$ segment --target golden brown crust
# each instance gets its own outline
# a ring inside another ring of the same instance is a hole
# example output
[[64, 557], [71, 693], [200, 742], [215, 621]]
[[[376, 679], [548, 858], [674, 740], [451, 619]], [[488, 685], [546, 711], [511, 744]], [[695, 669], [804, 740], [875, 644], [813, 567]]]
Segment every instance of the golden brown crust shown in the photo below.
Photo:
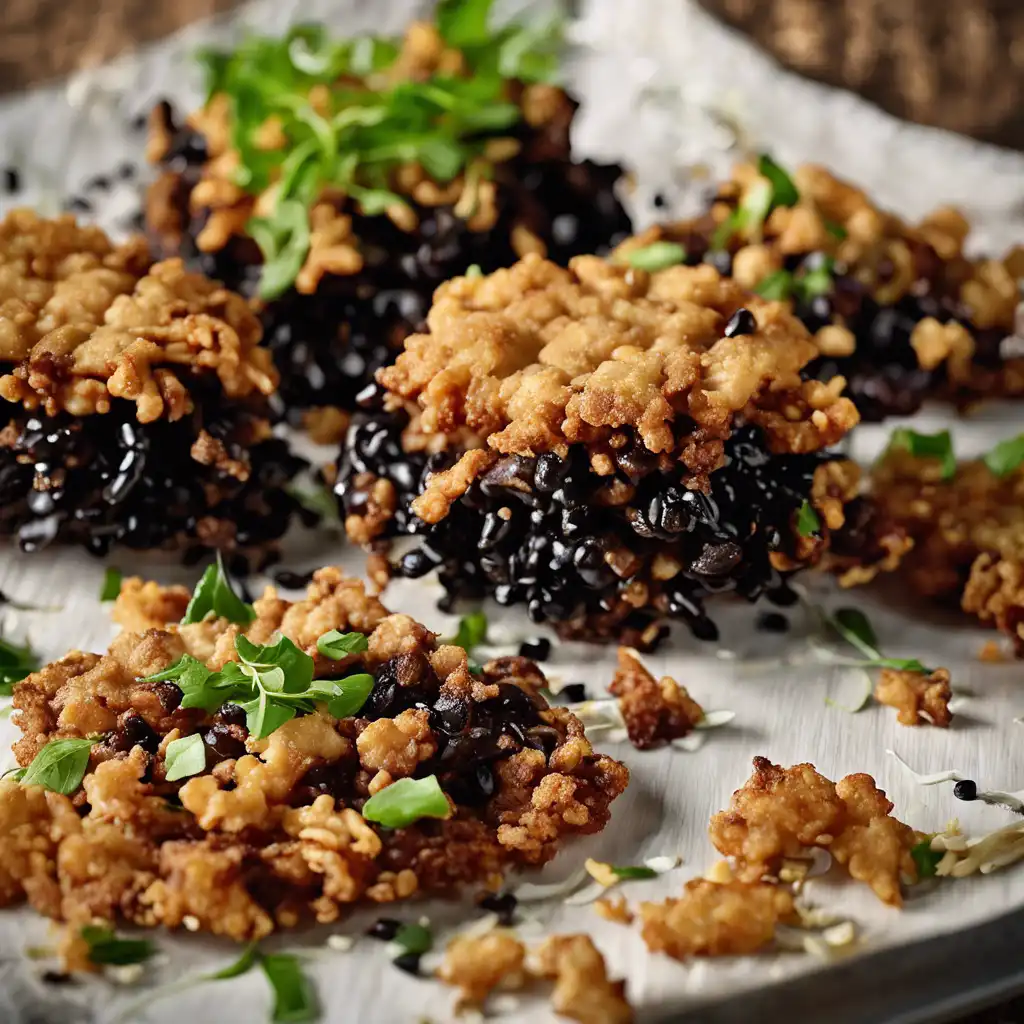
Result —
[[704, 879], [693, 879], [686, 883], [682, 897], [640, 904], [642, 936], [651, 952], [662, 952], [680, 961], [693, 956], [751, 955], [772, 941], [777, 923], [785, 923], [795, 918], [794, 898], [786, 888], [763, 882], [732, 881], [721, 884]]
[[619, 708], [625, 723], [630, 742], [639, 749], [648, 749], [669, 741], [688, 735], [703, 716], [703, 710], [675, 680], [666, 676], [657, 681], [646, 669], [632, 650], [620, 646], [618, 653], [618, 666], [608, 691], [618, 698]]
[[[480, 278], [457, 278], [439, 287], [428, 321], [430, 333], [411, 337], [394, 365], [378, 372], [380, 382], [402, 400], [419, 402], [425, 430], [449, 435], [466, 426], [497, 453], [530, 455], [609, 437], [614, 430], [631, 427], [651, 452], [681, 452], [691, 443], [695, 422], [712, 445], [727, 437], [736, 415], [762, 416], [776, 450], [810, 451], [828, 445], [857, 420], [851, 404], [825, 385], [804, 386], [799, 371], [817, 352], [804, 327], [780, 305], [752, 296], [711, 268], [678, 266], [651, 274], [594, 257], [576, 257], [567, 270], [532, 255], [507, 269]], [[740, 306], [749, 309], [758, 321], [755, 335], [722, 336], [726, 321]], [[791, 419], [771, 415], [789, 399]]]
[[[245, 627], [215, 618], [180, 626], [183, 591], [128, 580], [117, 603], [118, 619], [146, 630], [120, 633], [105, 655], [70, 653], [15, 686], [15, 723], [24, 733], [14, 750], [24, 766], [52, 739], [99, 735], [81, 788], [69, 797], [0, 782], [0, 902], [28, 898], [42, 913], [75, 924], [118, 917], [147, 926], [188, 927], [247, 941], [305, 920], [334, 921], [352, 902], [405, 900], [419, 892], [449, 892], [465, 885], [493, 884], [510, 865], [541, 864], [554, 856], [566, 835], [598, 831], [609, 821], [609, 806], [629, 780], [625, 766], [593, 751], [578, 720], [565, 709], [548, 708], [538, 693], [546, 680], [533, 663], [521, 658], [496, 659], [473, 677], [464, 649], [437, 644], [434, 635], [406, 615], [393, 615], [335, 567], [317, 571], [303, 601], [285, 602], [270, 587], [254, 604], [256, 619]], [[488, 802], [452, 805], [451, 819], [380, 832], [359, 813], [367, 797], [403, 777], [440, 771], [431, 763], [441, 743], [426, 709], [399, 707], [388, 717], [333, 719], [324, 708], [293, 718], [262, 739], [199, 709], [181, 709], [181, 693], [167, 681], [146, 682], [187, 653], [215, 670], [236, 657], [235, 640], [242, 629], [253, 643], [268, 643], [280, 632], [312, 656], [319, 677], [390, 672], [400, 685], [420, 686], [470, 714], [473, 705], [519, 690], [553, 744], [547, 752], [527, 746], [494, 763], [494, 795]], [[166, 782], [165, 752], [172, 741], [194, 733], [204, 737], [208, 769], [180, 782]], [[368, 651], [335, 661], [318, 654], [316, 640], [330, 629], [367, 633]], [[236, 749], [210, 760], [216, 736]], [[82, 952], [70, 941], [69, 957]]]
[[776, 872], [783, 858], [800, 856], [813, 846], [824, 848], [857, 879], [866, 882], [884, 902], [901, 906], [900, 878], [917, 879], [916, 869], [909, 851], [920, 837], [914, 831], [889, 815], [893, 805], [867, 775], [851, 775], [834, 784], [817, 772], [811, 764], [801, 764], [785, 769], [761, 757], [754, 758], [754, 775], [734, 794], [729, 809], [712, 816], [709, 831], [713, 844], [722, 853], [735, 859], [738, 879], [751, 883]]
[[535, 969], [540, 976], [553, 979], [556, 984], [551, 998], [553, 1008], [557, 1013], [584, 1024], [632, 1024], [633, 1012], [625, 996], [625, 981], [609, 979], [605, 960], [589, 936], [581, 934], [552, 936], [546, 939], [535, 953]]
[[232, 398], [271, 393], [279, 381], [268, 350], [260, 348], [261, 326], [243, 298], [198, 274], [187, 272], [179, 259], [152, 264], [140, 239], [115, 248], [96, 228], [79, 228], [70, 216], [48, 221], [21, 209], [0, 221], [0, 359], [16, 366], [0, 379], [0, 396], [30, 409], [42, 408], [51, 416], [64, 409], [74, 415], [108, 412], [115, 397], [136, 403], [139, 422], [179, 418], [192, 409], [188, 383], [199, 375], [215, 375], [225, 395]]
[[897, 709], [897, 719], [902, 725], [913, 726], [924, 723], [943, 728], [949, 727], [953, 716], [948, 706], [952, 695], [950, 684], [950, 674], [946, 668], [939, 668], [929, 674], [885, 668], [881, 671], [875, 687], [874, 696], [881, 703]]

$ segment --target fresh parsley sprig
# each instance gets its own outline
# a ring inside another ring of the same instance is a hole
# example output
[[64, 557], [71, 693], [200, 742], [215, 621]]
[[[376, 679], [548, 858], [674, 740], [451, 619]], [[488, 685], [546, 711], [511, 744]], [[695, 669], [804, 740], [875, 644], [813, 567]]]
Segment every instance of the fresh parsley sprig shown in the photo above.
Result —
[[220, 553], [218, 552], [214, 563], [207, 568], [195, 589], [181, 621], [182, 624], [191, 624], [203, 621], [207, 616], [222, 617], [239, 624], [249, 624], [257, 617], [252, 606], [241, 599], [235, 592], [227, 575]]

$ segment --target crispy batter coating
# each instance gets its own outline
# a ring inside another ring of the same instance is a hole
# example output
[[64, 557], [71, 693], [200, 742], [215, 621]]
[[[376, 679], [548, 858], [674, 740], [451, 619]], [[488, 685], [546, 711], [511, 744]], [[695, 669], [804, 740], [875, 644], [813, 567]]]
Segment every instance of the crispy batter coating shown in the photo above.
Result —
[[188, 381], [196, 375], [216, 374], [225, 395], [231, 398], [273, 393], [279, 381], [268, 351], [260, 346], [261, 326], [243, 298], [200, 275], [186, 271], [180, 259], [153, 264], [139, 239], [115, 248], [97, 228], [80, 228], [69, 215], [48, 222], [28, 210], [17, 210], [0, 222], [0, 359], [17, 365], [0, 379], [0, 396], [30, 409], [43, 408], [50, 416], [64, 410], [74, 415], [108, 412], [115, 397], [135, 402], [138, 421], [177, 420], [192, 410]]
[[556, 1012], [584, 1024], [629, 1024], [634, 1020], [633, 1012], [625, 996], [625, 981], [609, 979], [604, 958], [587, 934], [554, 935], [546, 939], [534, 954], [537, 973], [556, 982], [552, 996], [552, 1006]]
[[461, 990], [456, 1009], [482, 1006], [490, 992], [500, 986], [504, 988], [520, 988], [528, 981], [525, 967], [526, 947], [510, 930], [495, 929], [480, 937], [456, 936], [446, 947], [444, 960], [436, 973], [440, 980]]
[[[303, 601], [285, 602], [271, 587], [255, 602], [256, 620], [243, 629], [250, 640], [263, 644], [281, 632], [315, 658], [314, 672], [333, 678], [359, 672], [374, 673], [376, 712], [336, 721], [324, 708], [293, 718], [261, 740], [252, 737], [228, 704], [211, 715], [199, 709], [180, 709], [181, 692], [171, 681], [145, 682], [187, 653], [216, 670], [235, 657], [234, 642], [242, 627], [218, 618], [181, 626], [182, 590], [128, 580], [119, 599], [118, 618], [145, 631], [120, 633], [105, 655], [71, 653], [15, 685], [16, 757], [25, 766], [53, 739], [98, 735], [81, 788], [69, 797], [0, 781], [0, 903], [27, 899], [41, 912], [75, 926], [96, 919], [203, 930], [245, 942], [306, 920], [331, 922], [357, 901], [389, 902], [422, 892], [448, 893], [468, 885], [490, 884], [513, 864], [541, 864], [554, 856], [566, 835], [599, 831], [609, 820], [609, 805], [629, 780], [626, 767], [593, 751], [578, 720], [565, 709], [550, 709], [538, 693], [546, 681], [536, 665], [523, 658], [497, 659], [473, 676], [463, 649], [437, 645], [435, 635], [405, 615], [394, 615], [334, 567], [317, 571]], [[453, 807], [451, 819], [378, 830], [359, 813], [367, 797], [397, 778], [436, 774]], [[164, 757], [170, 741], [196, 733], [203, 738], [207, 770], [184, 780], [167, 783]], [[337, 661], [318, 655], [315, 640], [331, 628], [368, 634], [368, 651]], [[444, 707], [454, 733], [438, 731], [419, 702]], [[506, 734], [501, 715], [515, 715], [517, 735], [544, 736], [531, 747]], [[485, 763], [494, 766], [489, 790], [472, 789]], [[72, 936], [66, 946], [73, 964], [81, 951]]]
[[618, 698], [619, 708], [625, 722], [630, 742], [639, 749], [648, 749], [688, 734], [703, 716], [703, 708], [689, 697], [687, 690], [668, 676], [656, 681], [632, 650], [620, 646], [618, 653], [618, 667], [608, 690]]
[[900, 877], [916, 880], [916, 870], [909, 852], [920, 836], [890, 815], [893, 805], [866, 774], [848, 776], [835, 785], [807, 763], [785, 769], [761, 757], [755, 757], [753, 776], [733, 796], [729, 809], [712, 816], [709, 831], [713, 844], [722, 854], [734, 858], [738, 879], [751, 883], [777, 871], [784, 857], [797, 857], [814, 845], [827, 849], [838, 863], [845, 865], [853, 877], [869, 884], [883, 902], [901, 906]]
[[[800, 370], [817, 352], [804, 327], [780, 305], [750, 295], [708, 266], [678, 266], [651, 274], [594, 257], [576, 257], [567, 271], [534, 255], [508, 269], [478, 278], [457, 278], [439, 287], [428, 321], [430, 333], [412, 336], [393, 366], [380, 370], [378, 379], [396, 398], [419, 403], [425, 430], [449, 436], [466, 426], [496, 453], [534, 455], [547, 451], [564, 452], [570, 443], [595, 441], [630, 426], [650, 452], [682, 452], [696, 435], [690, 420], [700, 428], [701, 445], [717, 452], [738, 413], [764, 423], [773, 450], [806, 452], [832, 444], [857, 422], [856, 410], [832, 387], [800, 380]], [[749, 309], [757, 321], [755, 334], [724, 338], [725, 322], [740, 306]], [[714, 465], [693, 473], [697, 484]]]
[[111, 619], [127, 631], [140, 633], [152, 629], [158, 629], [170, 622], [179, 621], [184, 615], [192, 593], [184, 586], [162, 586], [154, 581], [144, 581], [141, 577], [133, 576], [123, 580], [111, 612]]
[[1024, 651], [1024, 466], [998, 478], [982, 461], [962, 462], [949, 480], [942, 479], [942, 468], [937, 459], [915, 457], [902, 450], [891, 450], [873, 468], [871, 486], [875, 505], [914, 540], [914, 548], [904, 557], [901, 572], [909, 585], [918, 595], [946, 603], [955, 602], [982, 622], [997, 627], [1012, 638], [1019, 657]]
[[678, 960], [693, 956], [745, 955], [755, 952], [772, 941], [777, 923], [786, 923], [795, 916], [793, 897], [787, 889], [770, 883], [733, 881], [718, 883], [699, 878], [687, 881], [682, 897], [641, 903], [639, 910], [642, 923], [642, 936], [651, 952], [662, 952]]
[[896, 708], [898, 721], [904, 725], [913, 726], [925, 723], [944, 728], [949, 727], [953, 716], [948, 706], [952, 695], [949, 670], [940, 668], [927, 675], [915, 672], [887, 669], [881, 671], [875, 687], [874, 696], [880, 703]]

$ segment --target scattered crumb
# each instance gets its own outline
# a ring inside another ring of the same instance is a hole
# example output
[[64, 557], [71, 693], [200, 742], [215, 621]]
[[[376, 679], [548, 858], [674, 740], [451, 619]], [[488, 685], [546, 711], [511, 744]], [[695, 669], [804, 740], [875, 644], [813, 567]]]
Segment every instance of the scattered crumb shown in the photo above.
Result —
[[880, 673], [874, 692], [875, 699], [880, 703], [897, 709], [897, 721], [906, 726], [928, 724], [945, 729], [950, 725], [953, 715], [948, 706], [952, 695], [950, 684], [950, 674], [946, 668], [939, 668], [927, 675], [917, 672], [883, 668]]
[[632, 923], [634, 916], [630, 909], [624, 896], [604, 897], [594, 902], [595, 911], [603, 918], [610, 921], [627, 925]]

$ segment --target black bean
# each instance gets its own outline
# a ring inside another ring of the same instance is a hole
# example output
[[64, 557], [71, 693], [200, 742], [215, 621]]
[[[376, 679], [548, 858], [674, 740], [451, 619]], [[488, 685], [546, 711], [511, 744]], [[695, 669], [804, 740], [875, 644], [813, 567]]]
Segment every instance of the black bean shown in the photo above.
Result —
[[380, 917], [371, 926], [366, 933], [369, 937], [383, 941], [390, 941], [394, 939], [402, 925], [402, 921], [391, 918]]
[[789, 619], [783, 614], [778, 612], [765, 612], [758, 615], [756, 622], [756, 628], [764, 632], [781, 633], [786, 633], [790, 627]]
[[505, 892], [486, 896], [478, 901], [478, 906], [483, 909], [495, 914], [500, 925], [504, 927], [511, 927], [514, 921], [517, 899], [512, 893]]
[[977, 784], [972, 780], [966, 779], [955, 782], [954, 791], [954, 796], [958, 799], [967, 802], [974, 801], [977, 797]]
[[124, 715], [108, 741], [111, 748], [119, 752], [128, 752], [136, 746], [140, 746], [149, 753], [156, 753], [160, 741], [159, 737], [141, 716], [133, 712], [129, 712]]
[[550, 657], [551, 651], [551, 642], [546, 638], [540, 637], [527, 640], [520, 644], [518, 653], [521, 657], [525, 657], [538, 662], [545, 661]]
[[409, 952], [405, 952], [395, 957], [392, 963], [398, 968], [406, 973], [416, 976], [420, 976], [420, 970], [421, 954]]
[[21, 180], [20, 173], [17, 167], [10, 165], [3, 168], [3, 183], [4, 191], [9, 194], [15, 194], [21, 190]]
[[587, 700], [587, 693], [585, 684], [581, 683], [571, 683], [563, 686], [558, 692], [558, 697], [569, 703], [578, 703]]
[[748, 309], [741, 307], [731, 316], [724, 330], [725, 336], [730, 338], [743, 335], [751, 335], [756, 333], [757, 325], [755, 317]]

